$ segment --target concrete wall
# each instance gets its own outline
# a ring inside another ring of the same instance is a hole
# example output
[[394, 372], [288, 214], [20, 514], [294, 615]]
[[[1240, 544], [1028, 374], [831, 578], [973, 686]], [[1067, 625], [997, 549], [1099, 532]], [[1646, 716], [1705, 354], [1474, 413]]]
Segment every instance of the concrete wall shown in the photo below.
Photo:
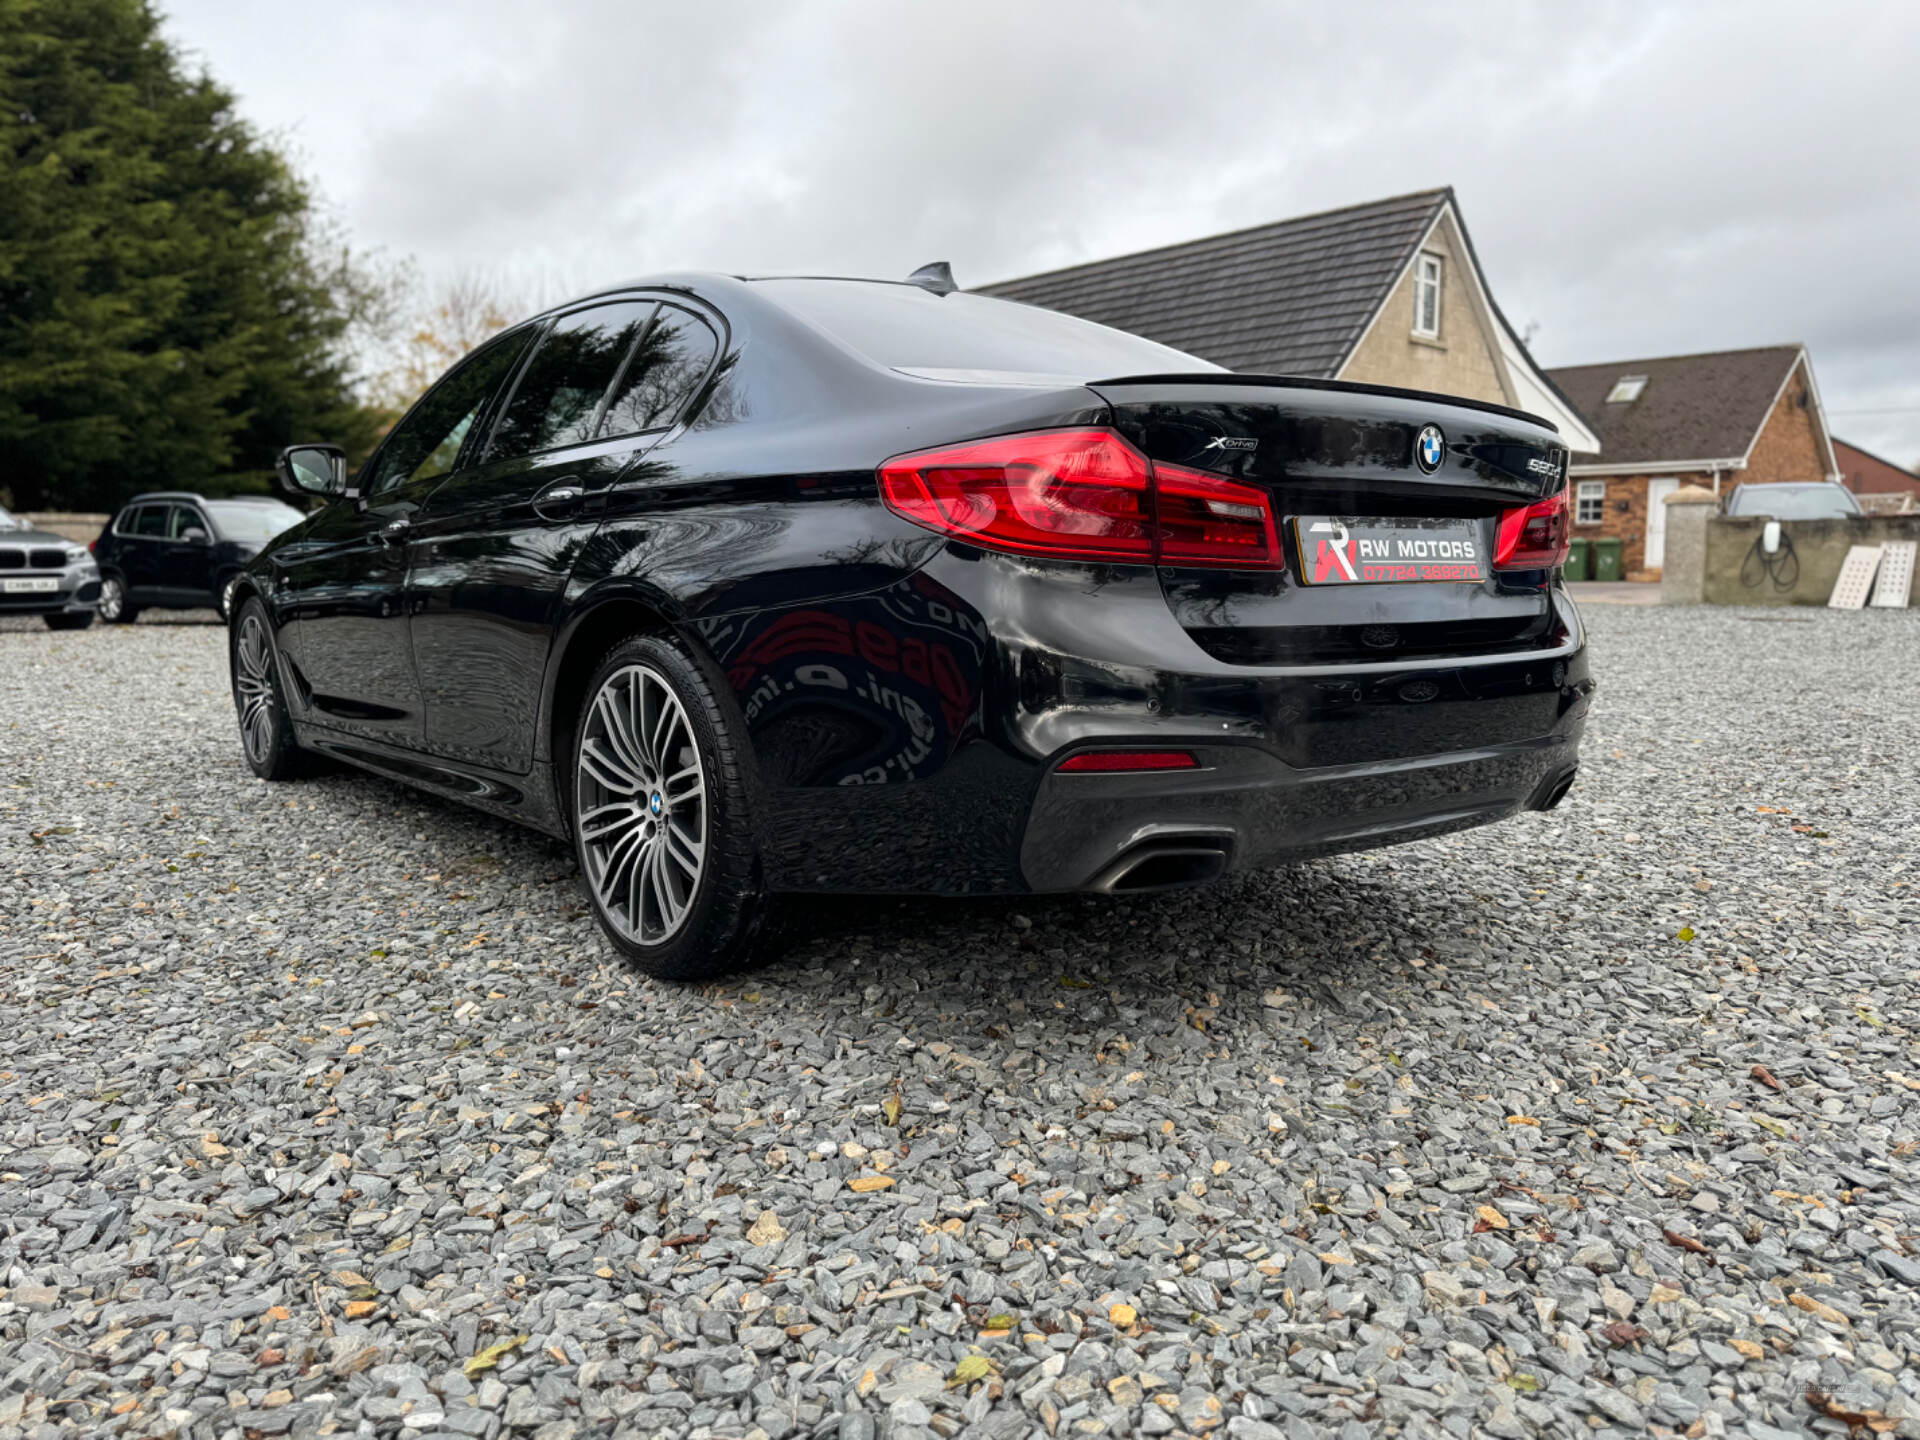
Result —
[[[1791, 591], [1781, 592], [1761, 573], [1757, 587], [1742, 582], [1743, 564], [1750, 579], [1760, 572], [1747, 560], [1766, 523], [1764, 517], [1711, 517], [1704, 526], [1703, 589], [1705, 603], [1744, 605], [1826, 605], [1850, 546], [1900, 540], [1920, 542], [1920, 515], [1781, 522], [1783, 531], [1792, 541], [1799, 563], [1799, 580]], [[1667, 544], [1672, 545], [1675, 537], [1670, 524]]]
[[1449, 215], [1443, 217], [1421, 249], [1442, 257], [1441, 313], [1438, 340], [1413, 336], [1415, 272], [1410, 266], [1338, 375], [1339, 379], [1411, 388], [1505, 404], [1515, 403], [1504, 384], [1504, 367], [1499, 356], [1491, 318], [1478, 299], [1465, 247]]
[[21, 519], [41, 530], [50, 531], [76, 543], [87, 544], [98, 538], [110, 518], [107, 514], [67, 512], [16, 513], [16, 518]]

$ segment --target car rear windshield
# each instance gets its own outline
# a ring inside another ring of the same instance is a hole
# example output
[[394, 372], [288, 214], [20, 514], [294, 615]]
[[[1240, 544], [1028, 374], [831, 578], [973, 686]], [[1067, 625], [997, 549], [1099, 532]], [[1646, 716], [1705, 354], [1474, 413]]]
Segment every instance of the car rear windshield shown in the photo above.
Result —
[[1729, 514], [1755, 516], [1762, 515], [1784, 520], [1843, 518], [1861, 513], [1850, 494], [1838, 485], [1764, 485], [1743, 487], [1729, 509]]
[[210, 501], [204, 505], [221, 538], [246, 542], [263, 542], [272, 538], [300, 521], [304, 517], [296, 509], [277, 503], [262, 503]]
[[855, 280], [785, 278], [757, 281], [776, 302], [876, 364], [922, 378], [972, 383], [1075, 384], [1102, 378], [1165, 372], [1217, 371], [1220, 367], [1153, 341], [1053, 311], [964, 292], [939, 295], [915, 285]]

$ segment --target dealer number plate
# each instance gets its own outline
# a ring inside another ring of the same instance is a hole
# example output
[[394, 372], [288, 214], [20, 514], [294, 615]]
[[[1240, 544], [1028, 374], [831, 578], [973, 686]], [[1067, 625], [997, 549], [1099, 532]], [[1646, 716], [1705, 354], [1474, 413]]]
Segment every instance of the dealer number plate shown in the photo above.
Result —
[[1298, 516], [1293, 521], [1304, 583], [1316, 585], [1344, 585], [1407, 582], [1480, 582], [1486, 578], [1488, 561], [1478, 523], [1472, 520], [1365, 517]]
[[30, 578], [10, 578], [0, 581], [0, 589], [7, 593], [28, 593], [57, 592], [60, 583], [58, 577], [32, 577]]

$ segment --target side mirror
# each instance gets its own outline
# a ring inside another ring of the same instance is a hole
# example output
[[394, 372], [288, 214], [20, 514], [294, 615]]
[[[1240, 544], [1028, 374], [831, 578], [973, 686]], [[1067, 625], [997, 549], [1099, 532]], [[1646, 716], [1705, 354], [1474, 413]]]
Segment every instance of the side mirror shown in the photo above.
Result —
[[309, 444], [289, 447], [281, 452], [275, 469], [282, 488], [298, 498], [316, 497], [329, 500], [347, 493], [346, 455], [339, 446], [327, 444]]
[[182, 532], [181, 539], [189, 543], [197, 545], [205, 545], [211, 542], [207, 532], [201, 527], [189, 527]]

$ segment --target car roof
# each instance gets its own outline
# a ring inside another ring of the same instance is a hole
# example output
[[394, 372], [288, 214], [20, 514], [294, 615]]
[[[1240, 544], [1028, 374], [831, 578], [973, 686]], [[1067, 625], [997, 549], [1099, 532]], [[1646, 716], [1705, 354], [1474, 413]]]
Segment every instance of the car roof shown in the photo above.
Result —
[[123, 503], [122, 508], [139, 503], [165, 501], [190, 501], [198, 503], [240, 503], [285, 505], [284, 501], [272, 496], [246, 495], [208, 497], [196, 492], [175, 491], [138, 493]]

